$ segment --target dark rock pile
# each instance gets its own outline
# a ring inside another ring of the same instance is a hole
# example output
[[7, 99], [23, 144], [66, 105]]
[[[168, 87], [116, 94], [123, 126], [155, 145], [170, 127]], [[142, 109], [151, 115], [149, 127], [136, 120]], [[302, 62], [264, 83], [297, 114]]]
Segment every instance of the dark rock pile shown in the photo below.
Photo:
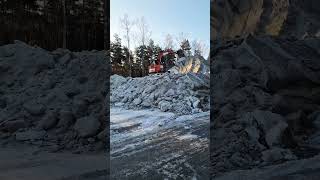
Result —
[[67, 149], [80, 151], [104, 149], [107, 137], [105, 106], [105, 98], [107, 95], [107, 89], [105, 85], [108, 80], [108, 72], [106, 55], [102, 52], [92, 51], [76, 52], [72, 52], [62, 49], [58, 49], [52, 52], [36, 47], [31, 47], [22, 42], [16, 41], [15, 44], [11, 44], [0, 47], [0, 135], [3, 143], [18, 142], [22, 142], [29, 143], [45, 147], [53, 151]]
[[320, 153], [320, 44], [320, 39], [312, 39], [296, 40], [288, 38], [274, 38], [267, 36], [248, 36], [247, 38], [231, 41], [225, 46], [221, 46], [211, 58], [211, 134], [210, 145], [212, 172], [214, 177], [233, 170], [247, 169], [278, 164], [288, 161], [310, 158]]

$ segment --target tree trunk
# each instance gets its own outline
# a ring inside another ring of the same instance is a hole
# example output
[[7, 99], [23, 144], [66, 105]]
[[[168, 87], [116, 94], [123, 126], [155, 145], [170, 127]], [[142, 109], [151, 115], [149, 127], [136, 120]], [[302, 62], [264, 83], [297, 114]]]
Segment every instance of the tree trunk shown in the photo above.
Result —
[[129, 70], [129, 74], [131, 78], [132, 76], [132, 64], [130, 54], [131, 56], [130, 51], [130, 45], [129, 32], [127, 31], [128, 45], [128, 56]]
[[66, 13], [66, 0], [63, 0], [63, 48], [66, 48], [67, 34], [67, 24], [66, 20], [67, 22]]

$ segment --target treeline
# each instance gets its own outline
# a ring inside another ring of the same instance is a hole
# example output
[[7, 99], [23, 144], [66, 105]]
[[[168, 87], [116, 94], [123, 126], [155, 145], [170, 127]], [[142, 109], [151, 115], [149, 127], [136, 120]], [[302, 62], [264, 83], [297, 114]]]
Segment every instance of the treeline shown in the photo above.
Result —
[[[140, 45], [135, 48], [133, 52], [126, 47], [127, 46], [122, 45], [122, 40], [117, 33], [114, 36], [114, 41], [111, 42], [110, 50], [110, 54], [112, 66], [112, 74], [119, 74], [123, 76], [139, 77], [148, 75], [148, 68], [150, 64], [154, 64], [157, 60], [158, 56], [161, 51], [172, 51], [176, 52], [180, 49], [186, 55], [202, 55], [197, 48], [192, 54], [191, 47], [187, 39], [182, 40], [180, 43], [180, 48], [176, 50], [176, 49], [167, 46], [163, 48], [156, 44], [155, 45], [154, 41], [150, 38], [147, 45]], [[174, 60], [175, 56], [173, 54], [169, 54], [164, 57], [167, 64], [174, 64], [173, 60]], [[131, 58], [131, 62], [129, 61]]]
[[[122, 45], [122, 40], [116, 33], [114, 36], [114, 40], [111, 44], [110, 49], [110, 54], [112, 66], [113, 74], [120, 74], [124, 76], [134, 76], [132, 77], [143, 76], [147, 74], [148, 74], [148, 66], [157, 59], [158, 54], [163, 50], [159, 45], [155, 45], [153, 40], [149, 41], [148, 45], [141, 45], [135, 48], [134, 52], [130, 51], [127, 47]], [[131, 61], [133, 62], [129, 62], [129, 58]]]
[[49, 0], [0, 0], [0, 22], [1, 26], [0, 31], [0, 45], [11, 43], [17, 39], [28, 43], [32, 45], [36, 45], [46, 49], [51, 50], [58, 48], [67, 48], [71, 50], [90, 50], [94, 49], [101, 50], [104, 48], [104, 0], [57, 0], [53, 1]]
[[[177, 52], [179, 50], [187, 55], [205, 55], [209, 49], [207, 45], [202, 41], [195, 39], [190, 43], [189, 42], [190, 38], [185, 33], [181, 32], [178, 36], [174, 36], [168, 33], [164, 37], [163, 41], [161, 42], [162, 46], [156, 45], [152, 39], [152, 33], [151, 28], [146, 20], [143, 16], [139, 18], [135, 19], [130, 18], [126, 13], [124, 16], [120, 18], [121, 37], [123, 38], [123, 42], [119, 35], [120, 34], [114, 34], [114, 37], [110, 45], [110, 54], [112, 66], [112, 74], [119, 74], [125, 76], [130, 76], [134, 77], [139, 76], [144, 76], [148, 74], [148, 69], [149, 65], [156, 62], [158, 56], [161, 51], [173, 51]], [[168, 67], [172, 65], [174, 59], [173, 54], [165, 55], [163, 65]]]

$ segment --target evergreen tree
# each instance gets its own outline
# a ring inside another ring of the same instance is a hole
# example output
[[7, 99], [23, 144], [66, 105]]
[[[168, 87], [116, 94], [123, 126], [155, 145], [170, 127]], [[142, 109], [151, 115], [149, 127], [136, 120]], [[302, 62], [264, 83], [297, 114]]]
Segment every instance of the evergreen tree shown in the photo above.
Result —
[[115, 41], [111, 43], [110, 52], [110, 56], [112, 64], [117, 65], [122, 65], [122, 63], [125, 57], [124, 54], [123, 49], [121, 43], [121, 38], [116, 34], [113, 36], [115, 37]]
[[154, 59], [153, 55], [154, 56], [155, 47], [154, 42], [151, 38], [147, 47], [147, 56], [149, 57], [148, 62], [149, 65], [153, 63]]
[[148, 53], [148, 47], [144, 45], [141, 45], [137, 47], [135, 51], [136, 57], [136, 65], [140, 67], [141, 73], [142, 75], [146, 75], [148, 72], [148, 66], [150, 65], [149, 60], [150, 62], [150, 53]]
[[161, 51], [163, 51], [163, 49], [158, 45], [156, 45], [154, 49], [152, 59], [157, 60], [158, 57]]
[[59, 0], [55, 1], [47, 0], [0, 0], [0, 24], [2, 25], [0, 29], [0, 42], [9, 43], [16, 39], [21, 40], [28, 43], [33, 42], [42, 47], [50, 50], [58, 48], [64, 45], [71, 50], [99, 49], [103, 49], [104, 41], [104, 15], [103, 0]]
[[131, 51], [130, 52], [128, 48], [124, 46], [123, 49], [124, 58], [123, 60], [123, 64], [126, 74], [126, 75], [130, 76], [130, 72], [131, 68], [130, 67], [131, 63], [129, 61], [129, 57], [130, 55], [130, 60], [133, 60], [133, 55]]
[[139, 45], [141, 46], [136, 47], [135, 51], [136, 59], [135, 64], [136, 64], [142, 67], [144, 61], [143, 59], [143, 55], [146, 54], [147, 54], [147, 47], [143, 45]]
[[153, 40], [151, 40], [149, 41], [148, 50], [149, 64], [152, 64], [156, 62], [158, 57], [158, 56], [162, 50], [162, 49], [159, 45], [155, 45]]
[[190, 56], [191, 54], [191, 47], [188, 39], [186, 39], [182, 41], [180, 45], [181, 49], [184, 51], [186, 56]]
[[124, 58], [122, 62], [124, 65], [129, 64], [129, 60], [128, 62], [129, 58], [130, 55], [130, 59], [133, 59], [133, 55], [131, 51], [129, 51], [129, 49], [127, 47], [123, 46], [123, 52]]

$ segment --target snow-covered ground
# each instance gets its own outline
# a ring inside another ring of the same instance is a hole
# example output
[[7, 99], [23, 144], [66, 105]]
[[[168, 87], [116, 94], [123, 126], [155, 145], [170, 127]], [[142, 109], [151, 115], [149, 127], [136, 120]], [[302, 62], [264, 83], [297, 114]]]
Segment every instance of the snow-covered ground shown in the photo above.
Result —
[[162, 112], [159, 110], [131, 110], [119, 108], [111, 108], [110, 140], [111, 144], [111, 177], [117, 177], [121, 179], [131, 179], [137, 177], [169, 179], [183, 178], [192, 179], [209, 179], [208, 171], [209, 163], [209, 152], [208, 148], [209, 144], [209, 112], [203, 112], [191, 115], [184, 115], [180, 116], [170, 112]]

